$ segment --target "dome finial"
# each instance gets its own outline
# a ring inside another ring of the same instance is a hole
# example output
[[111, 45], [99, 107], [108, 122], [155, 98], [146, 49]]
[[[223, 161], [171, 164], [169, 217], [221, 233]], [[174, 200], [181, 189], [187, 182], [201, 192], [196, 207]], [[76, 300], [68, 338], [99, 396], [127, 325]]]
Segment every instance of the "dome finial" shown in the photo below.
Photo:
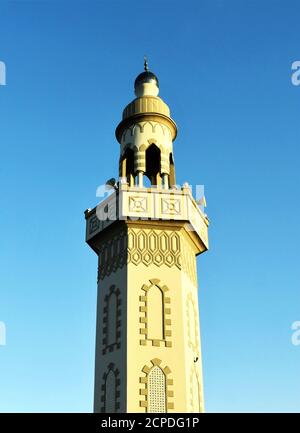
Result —
[[144, 56], [144, 69], [147, 73], [148, 69], [149, 71], [148, 64], [147, 56]]

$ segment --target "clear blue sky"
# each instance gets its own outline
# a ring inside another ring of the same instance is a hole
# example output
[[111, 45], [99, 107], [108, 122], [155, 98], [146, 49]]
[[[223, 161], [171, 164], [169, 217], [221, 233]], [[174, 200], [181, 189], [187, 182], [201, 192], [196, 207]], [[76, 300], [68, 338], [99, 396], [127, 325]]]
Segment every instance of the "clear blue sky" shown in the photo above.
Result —
[[117, 174], [119, 148], [113, 134], [123, 108], [133, 97], [133, 81], [142, 68], [144, 52], [148, 55], [150, 67], [159, 77], [162, 96], [170, 106], [180, 130], [175, 145], [175, 160], [178, 183], [205, 184], [210, 226], [210, 251], [198, 258], [206, 411], [300, 411], [300, 346], [291, 345], [291, 324], [300, 318], [299, 218], [300, 88], [291, 85], [291, 63], [300, 59], [299, 28], [300, 5], [298, 0], [98, 1], [2, 1], [0, 5], [0, 59], [7, 64], [7, 86], [0, 86], [1, 205], [0, 318], [7, 326], [7, 346], [0, 346], [0, 411], [92, 411], [96, 296], [96, 256], [84, 242], [85, 226], [83, 211], [97, 204], [96, 187]]

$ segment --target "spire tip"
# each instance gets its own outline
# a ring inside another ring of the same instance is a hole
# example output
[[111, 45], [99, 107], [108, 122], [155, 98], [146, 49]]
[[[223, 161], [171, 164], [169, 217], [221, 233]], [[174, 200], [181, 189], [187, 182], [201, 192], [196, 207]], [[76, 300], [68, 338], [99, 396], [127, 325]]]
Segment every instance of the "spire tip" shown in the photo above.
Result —
[[149, 71], [148, 64], [147, 56], [144, 56], [144, 69], [147, 73], [148, 69]]

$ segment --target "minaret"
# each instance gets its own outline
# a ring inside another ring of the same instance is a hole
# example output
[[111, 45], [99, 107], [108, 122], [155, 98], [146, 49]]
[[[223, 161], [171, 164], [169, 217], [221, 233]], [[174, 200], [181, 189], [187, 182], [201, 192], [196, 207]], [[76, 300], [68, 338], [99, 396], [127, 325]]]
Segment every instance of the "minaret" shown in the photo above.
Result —
[[116, 137], [120, 145], [119, 180], [116, 184], [113, 178], [109, 182], [113, 192], [94, 209], [86, 211], [86, 241], [98, 256], [98, 288], [94, 412], [169, 412], [203, 412], [204, 408], [198, 301], [196, 256], [208, 249], [208, 219], [197, 205], [187, 184], [176, 186], [173, 145], [178, 130], [168, 106], [159, 96], [159, 83], [157, 78], [149, 69], [145, 60], [145, 71], [135, 79], [135, 99], [124, 108], [122, 120], [116, 128]]

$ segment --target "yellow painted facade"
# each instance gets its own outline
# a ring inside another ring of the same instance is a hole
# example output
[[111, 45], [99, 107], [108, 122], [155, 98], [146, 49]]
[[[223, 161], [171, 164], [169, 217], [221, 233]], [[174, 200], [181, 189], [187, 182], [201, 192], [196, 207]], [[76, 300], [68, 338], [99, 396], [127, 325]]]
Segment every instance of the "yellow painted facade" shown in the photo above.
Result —
[[[116, 131], [116, 136], [120, 144], [119, 180], [110, 196], [101, 202], [95, 209], [86, 211], [86, 241], [98, 256], [98, 288], [94, 411], [99, 412], [168, 412], [204, 412], [201, 349], [199, 319], [196, 256], [208, 249], [208, 219], [198, 207], [187, 184], [182, 187], [176, 186], [173, 150], [173, 144], [177, 131], [175, 122], [171, 119], [169, 107], [158, 97], [158, 79], [146, 69], [135, 81], [136, 99], [124, 109], [123, 118]], [[146, 177], [150, 185], [145, 186]]]

